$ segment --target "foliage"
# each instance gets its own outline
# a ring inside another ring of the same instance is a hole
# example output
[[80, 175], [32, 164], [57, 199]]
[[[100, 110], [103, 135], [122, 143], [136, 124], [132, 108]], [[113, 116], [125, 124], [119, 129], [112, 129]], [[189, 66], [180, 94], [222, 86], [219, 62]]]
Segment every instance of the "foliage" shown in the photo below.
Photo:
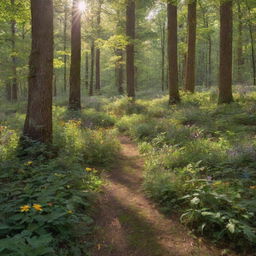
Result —
[[[18, 132], [2, 125], [0, 131], [0, 184], [1, 188], [0, 195], [0, 255], [17, 256], [87, 255], [92, 242], [89, 237], [94, 228], [91, 205], [96, 194], [99, 190], [102, 183], [98, 171], [92, 167], [101, 165], [105, 167], [115, 159], [119, 146], [112, 130], [83, 128], [81, 120], [75, 119], [67, 121], [63, 118], [67, 109], [59, 107], [54, 110], [54, 145], [50, 148], [45, 145], [31, 141], [25, 143], [31, 146], [25, 149], [18, 147]], [[10, 126], [14, 125], [12, 119], [4, 121]], [[87, 110], [84, 115], [88, 116]]]
[[[211, 91], [193, 94], [182, 94], [183, 100], [180, 105], [167, 108], [167, 97], [151, 100], [140, 100], [136, 103], [143, 106], [143, 111], [132, 115], [126, 111], [114, 111], [115, 115], [123, 115], [116, 124], [120, 131], [130, 135], [138, 141], [140, 150], [146, 156], [144, 189], [147, 195], [158, 203], [162, 210], [168, 214], [179, 212], [183, 223], [187, 225], [196, 233], [206, 236], [219, 243], [229, 242], [231, 246], [241, 250], [255, 247], [256, 243], [256, 215], [255, 199], [256, 179], [255, 168], [256, 150], [254, 117], [256, 108], [249, 102], [255, 102], [255, 93], [247, 91], [244, 95], [238, 91], [235, 95], [237, 102], [230, 105], [217, 106]], [[114, 109], [115, 104], [120, 104], [119, 100], [110, 104], [110, 112]]]

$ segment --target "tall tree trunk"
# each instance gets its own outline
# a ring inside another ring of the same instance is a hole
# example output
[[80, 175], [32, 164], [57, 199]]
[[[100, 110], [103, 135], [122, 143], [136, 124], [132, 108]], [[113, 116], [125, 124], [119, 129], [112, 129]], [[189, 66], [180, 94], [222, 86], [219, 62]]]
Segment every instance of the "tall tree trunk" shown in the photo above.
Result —
[[123, 84], [124, 77], [123, 72], [124, 74], [123, 67], [123, 57], [124, 59], [123, 54], [123, 50], [119, 49], [118, 51], [117, 49], [117, 54], [119, 57], [119, 58], [116, 62], [115, 67], [116, 65], [116, 86], [118, 89], [119, 94], [123, 94], [124, 93]]
[[[249, 30], [251, 45], [251, 53], [252, 63], [253, 79], [253, 85], [256, 85], [256, 68], [255, 51], [254, 40], [253, 35], [253, 31], [252, 24], [250, 20], [249, 21], [248, 19], [247, 24], [249, 28]], [[247, 0], [246, 1], [246, 5], [249, 13], [249, 17], [251, 17], [251, 10]]]
[[87, 90], [89, 87], [89, 54], [90, 53], [86, 52], [85, 59], [85, 86]]
[[77, 110], [81, 109], [81, 90], [80, 86], [81, 58], [81, 13], [78, 7], [79, 1], [80, 0], [73, 0], [72, 17], [71, 41], [71, 57], [70, 78], [70, 88], [69, 107], [70, 109]]
[[53, 69], [53, 5], [52, 0], [31, 0], [32, 28], [32, 46], [29, 67], [30, 70], [28, 84], [28, 100], [27, 113], [24, 128], [24, 135], [32, 139], [45, 143], [51, 143], [52, 139], [52, 91]]
[[[18, 97], [18, 92], [17, 75], [17, 68], [16, 70], [17, 65], [16, 50], [16, 20], [13, 18], [11, 22], [11, 27], [12, 41], [11, 39], [12, 47], [12, 87], [11, 85], [12, 90], [11, 97], [12, 101], [17, 101]], [[11, 5], [14, 13], [15, 5], [15, 0], [11, 0]]]
[[57, 77], [55, 69], [53, 72], [53, 96], [56, 97], [57, 97]]
[[205, 68], [204, 72], [205, 76], [205, 85], [207, 89], [209, 82], [208, 78], [209, 80], [208, 60], [209, 60], [208, 55], [209, 51], [208, 53], [208, 45], [206, 41], [204, 43], [204, 49], [203, 49], [205, 53], [204, 64], [204, 68]]
[[219, 101], [218, 99], [219, 104], [226, 103], [230, 103], [233, 101], [232, 90], [232, 23], [233, 25], [232, 16], [232, 0], [227, 0], [229, 1], [221, 2], [220, 7], [220, 54], [219, 77]]
[[208, 87], [211, 87], [212, 83], [212, 39], [210, 34], [208, 37]]
[[7, 101], [11, 101], [12, 99], [12, 90], [11, 92], [12, 88], [10, 82], [8, 82], [10, 81], [6, 82], [5, 89], [6, 93], [6, 97]]
[[[97, 47], [96, 52], [96, 68], [95, 81], [96, 79], [95, 86], [95, 90], [99, 92], [101, 88], [101, 83], [100, 63], [100, 57], [101, 55], [100, 48]], [[97, 30], [98, 37], [99, 39], [100, 34], [101, 16], [102, 0], [98, 0], [98, 5], [97, 20], [97, 26], [98, 32]]]
[[166, 39], [166, 24], [165, 20], [162, 24], [161, 28], [160, 26], [161, 32], [161, 86], [163, 92], [165, 89], [165, 55]]
[[185, 90], [194, 93], [195, 89], [195, 65], [196, 45], [196, 10], [197, 2], [198, 1], [194, 0], [188, 4], [188, 48], [187, 53], [188, 51], [186, 64], [185, 85]]
[[249, 30], [250, 34], [251, 46], [251, 54], [252, 60], [253, 76], [253, 85], [256, 85], [256, 68], [255, 53], [254, 43], [253, 32], [252, 25], [250, 21], [249, 24]]
[[135, 98], [135, 76], [134, 55], [134, 49], [135, 29], [135, 0], [129, 0], [127, 1], [126, 14], [126, 34], [129, 39], [129, 43], [126, 47], [126, 62], [127, 82], [127, 93], [128, 97]]
[[243, 82], [242, 74], [243, 58], [243, 48], [242, 31], [242, 15], [241, 11], [240, 0], [237, 0], [238, 14], [238, 30], [237, 47], [237, 75], [236, 79], [239, 84]]
[[168, 11], [168, 58], [169, 68], [168, 72], [169, 88], [169, 104], [175, 104], [181, 101], [180, 100], [178, 85], [178, 64], [177, 43], [177, 1], [172, 1], [176, 3], [168, 3], [167, 7]]
[[63, 46], [64, 54], [64, 72], [63, 76], [64, 74], [63, 80], [64, 78], [64, 91], [66, 94], [67, 88], [67, 57], [66, 53], [67, 49], [67, 18], [68, 12], [67, 3], [65, 3], [64, 12], [64, 29], [63, 33], [64, 39], [64, 48]]
[[94, 78], [94, 66], [95, 50], [95, 46], [94, 41], [92, 41], [91, 48], [91, 66], [90, 81], [89, 96], [93, 96], [93, 92]]

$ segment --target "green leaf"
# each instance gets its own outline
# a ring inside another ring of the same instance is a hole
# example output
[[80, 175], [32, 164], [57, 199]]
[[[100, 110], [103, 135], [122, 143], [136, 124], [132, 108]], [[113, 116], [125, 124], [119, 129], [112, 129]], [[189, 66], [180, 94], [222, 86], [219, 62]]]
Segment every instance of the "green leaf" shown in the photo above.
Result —
[[198, 205], [200, 203], [200, 199], [197, 197], [195, 197], [189, 202], [193, 205]]
[[235, 224], [231, 222], [227, 224], [226, 227], [229, 231], [229, 232], [233, 234], [235, 231]]

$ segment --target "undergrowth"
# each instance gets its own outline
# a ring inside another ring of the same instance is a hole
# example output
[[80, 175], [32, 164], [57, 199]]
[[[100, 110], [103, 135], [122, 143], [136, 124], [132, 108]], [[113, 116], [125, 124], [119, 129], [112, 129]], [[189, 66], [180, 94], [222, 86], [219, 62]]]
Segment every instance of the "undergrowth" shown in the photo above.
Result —
[[[21, 126], [24, 120], [24, 112], [14, 112], [8, 115], [3, 114], [0, 129], [0, 250], [0, 256], [50, 256], [87, 255], [92, 242], [90, 236], [94, 229], [92, 205], [95, 195], [100, 189], [102, 182], [99, 175], [101, 171], [96, 170], [108, 167], [115, 158], [120, 148], [113, 129], [104, 129], [113, 125], [114, 119], [102, 113], [97, 114], [94, 110], [85, 110], [80, 113], [70, 112], [64, 107], [54, 107], [54, 141], [51, 148], [39, 143], [29, 141], [30, 146], [25, 150], [19, 148], [19, 141]], [[84, 125], [85, 117], [91, 117], [90, 125]], [[21, 121], [19, 126], [13, 119], [17, 115]]]
[[168, 107], [168, 98], [164, 97], [148, 100], [139, 100], [133, 105], [125, 98], [121, 98], [107, 106], [108, 111], [119, 117], [116, 126], [120, 132], [125, 133], [138, 141], [140, 150], [146, 157], [144, 188], [147, 195], [158, 203], [160, 207], [166, 214], [179, 213], [181, 217], [181, 221], [192, 229], [197, 234], [208, 237], [213, 241], [236, 249], [241, 252], [251, 250], [256, 247], [256, 172], [256, 125], [255, 120], [256, 112], [255, 103], [256, 97], [254, 92], [235, 93], [235, 103], [217, 106], [216, 100], [217, 96], [215, 91], [195, 93], [194, 95], [182, 93], [182, 104]]

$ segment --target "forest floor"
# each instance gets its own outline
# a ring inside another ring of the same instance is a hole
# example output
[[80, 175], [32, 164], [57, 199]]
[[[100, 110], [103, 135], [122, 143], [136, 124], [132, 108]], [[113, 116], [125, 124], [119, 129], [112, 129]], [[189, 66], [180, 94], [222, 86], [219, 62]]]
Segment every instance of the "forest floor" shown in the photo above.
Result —
[[199, 239], [195, 239], [189, 234], [189, 230], [180, 223], [177, 217], [168, 218], [159, 212], [154, 204], [144, 195], [142, 187], [143, 177], [143, 159], [140, 155], [136, 145], [127, 137], [123, 136], [119, 138], [121, 143], [121, 152], [111, 172], [104, 175], [105, 183], [102, 194], [99, 199], [99, 210], [96, 216], [96, 232], [95, 239], [96, 243], [92, 256], [189, 256], [208, 256], [227, 255], [217, 248]]

